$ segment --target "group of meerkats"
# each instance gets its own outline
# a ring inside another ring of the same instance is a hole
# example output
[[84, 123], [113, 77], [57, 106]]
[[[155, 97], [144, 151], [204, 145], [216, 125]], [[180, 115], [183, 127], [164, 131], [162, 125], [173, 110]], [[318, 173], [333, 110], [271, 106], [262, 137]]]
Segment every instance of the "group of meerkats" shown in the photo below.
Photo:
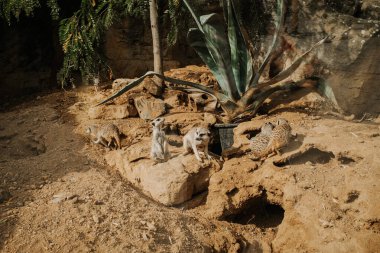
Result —
[[274, 154], [281, 155], [280, 149], [287, 146], [291, 138], [291, 128], [289, 123], [286, 119], [280, 118], [274, 123], [268, 122], [263, 124], [261, 128], [261, 132], [251, 139], [250, 144], [250, 149], [255, 160], [256, 159], [264, 159]]
[[[186, 155], [192, 152], [198, 161], [203, 162], [203, 160], [200, 155], [200, 151], [202, 151], [207, 159], [211, 159], [208, 150], [211, 134], [207, 128], [201, 127], [193, 127], [183, 138], [183, 147], [184, 151], [183, 155]], [[165, 119], [161, 117], [155, 119], [151, 122], [152, 128], [152, 137], [150, 157], [156, 163], [167, 162], [171, 157], [168, 142], [163, 127]], [[94, 143], [103, 145], [103, 146], [111, 148], [113, 145], [117, 149], [121, 148], [120, 133], [118, 127], [111, 123], [108, 123], [101, 126], [96, 126], [94, 125], [90, 126], [86, 129], [86, 133], [90, 135]]]
[[[261, 128], [261, 132], [250, 140], [250, 149], [254, 159], [261, 159], [266, 158], [273, 154], [281, 154], [280, 149], [284, 147], [289, 143], [291, 135], [291, 127], [286, 119], [280, 118], [275, 123], [265, 122]], [[198, 161], [203, 162], [203, 160], [200, 155], [200, 151], [202, 151], [207, 159], [211, 159], [208, 149], [211, 135], [210, 131], [206, 128], [202, 127], [193, 127], [183, 138], [183, 147], [184, 151], [183, 156], [193, 152]], [[152, 130], [152, 137], [150, 157], [156, 163], [160, 163], [168, 161], [171, 157], [168, 143], [165, 132], [163, 129], [165, 119], [161, 117], [155, 119], [151, 122]], [[92, 125], [87, 128], [86, 132], [91, 135], [93, 142], [111, 148], [113, 146], [117, 149], [121, 148], [120, 133], [118, 127], [113, 124], [109, 123], [101, 126]]]

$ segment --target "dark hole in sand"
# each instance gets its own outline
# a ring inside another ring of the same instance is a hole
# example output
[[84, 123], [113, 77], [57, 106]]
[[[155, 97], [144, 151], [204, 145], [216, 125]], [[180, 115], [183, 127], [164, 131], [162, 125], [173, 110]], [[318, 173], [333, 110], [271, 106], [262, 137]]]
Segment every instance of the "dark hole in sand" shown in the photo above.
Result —
[[304, 164], [308, 162], [310, 162], [314, 164], [324, 164], [329, 163], [331, 159], [335, 158], [335, 155], [331, 152], [323, 151], [317, 148], [311, 148], [306, 151], [288, 159], [283, 161], [278, 162], [274, 162], [275, 167], [276, 166], [281, 167], [288, 165], [295, 165]]
[[349, 157], [343, 156], [342, 156], [338, 158], [338, 161], [342, 164], [349, 164], [355, 162], [355, 160]]
[[262, 196], [255, 197], [249, 200], [238, 213], [227, 216], [225, 220], [229, 222], [236, 223], [244, 225], [253, 224], [260, 228], [271, 228], [278, 227], [282, 223], [284, 216], [285, 210], [278, 204], [272, 203], [267, 200], [267, 195], [264, 189]]

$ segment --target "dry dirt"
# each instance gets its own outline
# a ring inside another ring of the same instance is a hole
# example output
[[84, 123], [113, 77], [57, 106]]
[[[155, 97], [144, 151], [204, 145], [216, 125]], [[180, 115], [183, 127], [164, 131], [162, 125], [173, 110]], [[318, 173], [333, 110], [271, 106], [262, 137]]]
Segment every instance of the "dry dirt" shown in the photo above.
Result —
[[[188, 210], [166, 207], [144, 196], [105, 164], [103, 157], [107, 151], [91, 143], [77, 132], [80, 123], [73, 113], [81, 111], [72, 109], [72, 105], [80, 106], [84, 97], [82, 92], [58, 92], [39, 97], [34, 101], [11, 107], [0, 114], [0, 252], [376, 252], [380, 247], [379, 165], [380, 133], [378, 121], [355, 123], [327, 117], [310, 116], [306, 111], [282, 110], [273, 112], [270, 118], [285, 117], [290, 120], [300, 139], [313, 129], [312, 142], [324, 143], [322, 153], [307, 153], [282, 167], [264, 166], [258, 168], [249, 161], [229, 160], [223, 170], [211, 180], [211, 188], [206, 201], [199, 207]], [[269, 206], [260, 207], [266, 210], [255, 218], [250, 213], [255, 205], [246, 205], [255, 192], [268, 199]], [[144, 123], [136, 119], [122, 120], [130, 129]], [[329, 151], [334, 153], [334, 158], [325, 158]], [[262, 194], [264, 186], [267, 193]], [[260, 177], [260, 182], [253, 180]], [[348, 151], [339, 154], [340, 150]], [[124, 144], [132, 140], [124, 140]]]

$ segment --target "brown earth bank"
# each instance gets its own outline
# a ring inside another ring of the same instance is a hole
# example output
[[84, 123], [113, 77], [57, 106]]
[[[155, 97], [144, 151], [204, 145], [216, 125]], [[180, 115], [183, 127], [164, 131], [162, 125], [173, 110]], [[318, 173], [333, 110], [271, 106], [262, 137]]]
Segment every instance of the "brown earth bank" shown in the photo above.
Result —
[[[0, 113], [0, 252], [377, 252], [380, 247], [380, 214], [379, 197], [380, 159], [379, 155], [380, 139], [379, 119], [353, 122], [322, 115], [304, 108], [286, 107], [280, 108], [240, 126], [243, 140], [251, 124], [258, 124], [281, 117], [288, 119], [296, 136], [286, 153], [290, 158], [283, 161], [278, 157], [273, 157], [260, 164], [245, 156], [232, 158], [224, 163], [221, 170], [212, 175], [208, 191], [197, 196], [201, 205], [191, 209], [184, 207], [166, 207], [143, 194], [119, 175], [114, 168], [107, 165], [104, 157], [109, 151], [90, 142], [83, 134], [84, 126], [101, 120], [90, 119], [87, 114], [89, 107], [104, 96], [91, 89], [80, 91], [58, 92], [40, 96], [33, 101], [9, 108]], [[149, 133], [146, 122], [137, 118], [110, 120], [138, 139]], [[129, 141], [128, 134], [122, 143], [125, 150]]]

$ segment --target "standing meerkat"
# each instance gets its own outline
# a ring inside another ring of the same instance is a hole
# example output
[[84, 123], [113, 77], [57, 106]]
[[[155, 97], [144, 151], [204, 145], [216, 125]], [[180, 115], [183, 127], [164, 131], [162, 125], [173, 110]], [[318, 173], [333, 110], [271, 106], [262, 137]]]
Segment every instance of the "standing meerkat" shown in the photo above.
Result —
[[118, 127], [111, 123], [110, 123], [100, 126], [92, 125], [87, 128], [86, 132], [91, 135], [94, 139], [93, 140], [94, 143], [103, 145], [103, 146], [107, 147], [111, 147], [111, 144], [114, 143], [116, 148], [117, 149], [121, 148], [120, 133]]
[[251, 139], [250, 146], [251, 151], [254, 157], [261, 157], [262, 154], [266, 149], [269, 143], [274, 126], [271, 122], [267, 122], [266, 124], [265, 122], [261, 128], [261, 132]]
[[197, 128], [192, 128], [183, 138], [183, 145], [184, 151], [183, 155], [187, 155], [191, 152], [193, 152], [196, 157], [197, 160], [201, 162], [203, 161], [200, 156], [199, 153], [199, 149], [203, 149], [205, 155], [208, 160], [212, 159], [211, 158], [208, 152], [208, 145], [210, 140], [210, 136], [211, 134], [209, 130], [205, 128], [201, 127], [195, 127]]
[[151, 151], [150, 155], [153, 160], [157, 163], [158, 162], [164, 162], [170, 159], [170, 154], [168, 146], [168, 144], [165, 133], [163, 130], [164, 118], [157, 118], [151, 122], [151, 124], [153, 128], [152, 138]]
[[290, 141], [291, 135], [291, 128], [288, 121], [285, 119], [281, 118], [279, 119], [278, 119], [274, 128], [271, 133], [269, 142], [267, 147], [263, 154], [263, 156], [268, 156], [274, 153], [281, 155], [280, 149], [286, 146], [287, 146]]

